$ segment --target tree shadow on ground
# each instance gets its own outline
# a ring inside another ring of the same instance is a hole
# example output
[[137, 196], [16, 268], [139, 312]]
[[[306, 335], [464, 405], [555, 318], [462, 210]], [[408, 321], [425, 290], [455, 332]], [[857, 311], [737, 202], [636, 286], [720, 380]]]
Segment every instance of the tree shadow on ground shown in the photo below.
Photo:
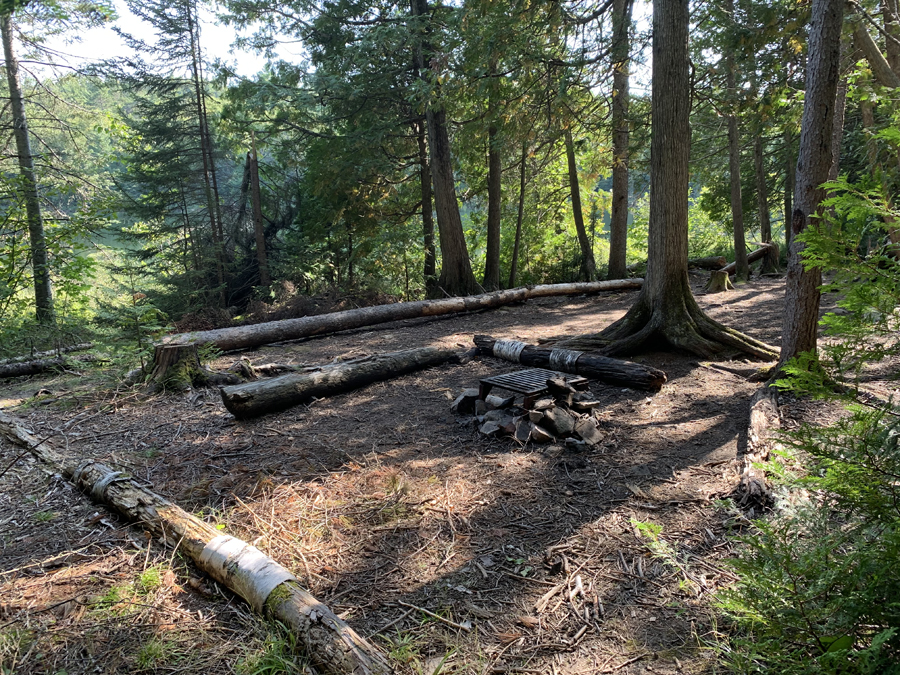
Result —
[[[72, 452], [102, 458], [154, 484], [160, 492], [244, 537], [292, 568], [310, 589], [365, 635], [373, 634], [397, 661], [414, 668], [453, 650], [456, 672], [489, 672], [521, 667], [539, 672], [638, 672], [651, 657], [657, 672], [674, 671], [682, 660], [702, 659], [697, 647], [707, 624], [710, 593], [729, 579], [715, 560], [725, 548], [725, 516], [711, 505], [733, 485], [728, 471], [746, 427], [746, 404], [755, 387], [737, 376], [698, 368], [693, 358], [651, 353], [641, 360], [669, 372], [669, 384], [658, 394], [592, 385], [601, 406], [604, 443], [593, 452], [573, 453], [560, 446], [521, 448], [509, 439], [486, 439], [449, 410], [450, 398], [482, 377], [514, 368], [492, 358], [429, 370], [252, 421], [234, 422], [211, 392], [204, 398], [155, 397], [139, 406], [124, 401], [107, 414], [74, 425], [64, 434]], [[342, 354], [468, 341], [474, 331], [533, 339], [559, 329], [582, 333], [587, 324], [599, 327], [620, 315], [634, 299], [632, 293], [589, 299], [555, 299], [498, 312], [427, 324], [394, 325], [260, 351], [320, 363]], [[469, 632], [432, 619], [407, 605], [415, 605], [471, 628]], [[770, 320], [779, 310], [767, 306], [740, 310], [746, 314]], [[661, 525], [662, 535], [642, 534], [637, 522]], [[552, 589], [558, 589], [539, 612], [534, 605]]]

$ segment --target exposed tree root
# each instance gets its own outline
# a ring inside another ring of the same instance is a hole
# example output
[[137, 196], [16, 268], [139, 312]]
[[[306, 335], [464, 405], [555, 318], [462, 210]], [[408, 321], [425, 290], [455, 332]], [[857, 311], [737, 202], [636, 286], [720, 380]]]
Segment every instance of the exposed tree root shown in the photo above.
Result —
[[673, 349], [694, 354], [706, 358], [710, 358], [730, 348], [760, 359], [771, 360], [779, 356], [776, 348], [714, 321], [703, 312], [691, 296], [684, 297], [681, 302], [657, 303], [653, 308], [643, 295], [626, 315], [599, 333], [582, 335], [562, 340], [556, 344], [569, 348], [594, 350], [606, 355], [627, 355], [654, 349]]

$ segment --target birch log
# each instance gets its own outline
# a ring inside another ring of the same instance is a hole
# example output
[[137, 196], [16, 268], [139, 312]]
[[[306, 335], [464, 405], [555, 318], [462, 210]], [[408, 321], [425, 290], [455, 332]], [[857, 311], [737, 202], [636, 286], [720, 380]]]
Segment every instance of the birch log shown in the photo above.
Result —
[[92, 349], [94, 345], [92, 342], [86, 342], [42, 352], [35, 352], [29, 355], [7, 358], [0, 361], [0, 366], [3, 366], [15, 363], [22, 363], [42, 359], [59, 357], [64, 354]]
[[586, 352], [538, 347], [515, 341], [497, 340], [489, 336], [477, 335], [473, 339], [480, 352], [533, 367], [549, 368], [553, 370], [580, 375], [611, 385], [658, 391], [667, 380], [666, 374], [661, 370], [635, 363]]
[[544, 285], [511, 289], [472, 296], [389, 304], [252, 325], [173, 335], [164, 339], [163, 344], [171, 345], [210, 344], [223, 351], [248, 349], [271, 343], [321, 335], [394, 321], [483, 310], [526, 301], [534, 298], [622, 290], [641, 289], [643, 279], [622, 280]]
[[394, 672], [382, 654], [333, 613], [330, 609], [302, 588], [294, 575], [253, 546], [222, 533], [159, 495], [137, 484], [130, 478], [98, 462], [79, 460], [37, 439], [12, 417], [0, 412], [0, 434], [12, 442], [29, 450], [35, 457], [49, 464], [64, 477], [89, 495], [94, 502], [107, 504], [130, 520], [139, 522], [148, 530], [188, 555], [199, 568], [248, 602], [255, 610], [279, 621], [297, 634], [308, 658], [319, 668], [330, 675], [387, 675]]
[[324, 397], [349, 391], [371, 383], [390, 379], [408, 373], [449, 362], [460, 362], [466, 360], [467, 355], [453, 350], [426, 347], [377, 355], [326, 366], [313, 372], [292, 373], [266, 380], [250, 382], [221, 388], [221, 396], [226, 407], [236, 418], [243, 419], [279, 411], [316, 397]]

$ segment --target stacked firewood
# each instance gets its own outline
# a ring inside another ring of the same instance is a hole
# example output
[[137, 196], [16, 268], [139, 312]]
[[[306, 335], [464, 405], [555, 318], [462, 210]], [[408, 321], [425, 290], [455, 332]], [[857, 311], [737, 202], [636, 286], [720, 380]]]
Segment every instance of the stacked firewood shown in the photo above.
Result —
[[466, 389], [454, 401], [451, 408], [456, 414], [471, 416], [481, 433], [487, 436], [508, 436], [523, 444], [530, 442], [542, 444], [560, 442], [573, 449], [589, 449], [597, 446], [605, 440], [605, 434], [600, 430], [594, 410], [600, 403], [592, 398], [590, 392], [578, 392], [562, 378], [552, 378], [547, 381], [548, 395], [539, 399], [528, 410], [516, 404], [516, 396], [505, 398], [493, 394], [479, 399], [479, 389]]

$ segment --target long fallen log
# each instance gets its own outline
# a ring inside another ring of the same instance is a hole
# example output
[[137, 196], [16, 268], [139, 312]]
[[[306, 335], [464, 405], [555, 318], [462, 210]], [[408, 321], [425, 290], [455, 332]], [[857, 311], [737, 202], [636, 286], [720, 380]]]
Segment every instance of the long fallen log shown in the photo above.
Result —
[[45, 358], [4, 364], [0, 365], [0, 379], [28, 376], [54, 370], [60, 371], [77, 364], [98, 361], [98, 357], [90, 355], [82, 355], [73, 357], [62, 356], [53, 358]]
[[243, 419], [279, 411], [317, 397], [323, 397], [346, 392], [372, 383], [389, 379], [418, 370], [450, 362], [464, 362], [469, 355], [449, 349], [426, 347], [371, 356], [342, 363], [331, 364], [313, 372], [291, 373], [270, 379], [223, 387], [220, 391], [225, 406], [236, 418]]
[[0, 366], [37, 360], [57, 357], [63, 354], [87, 350], [93, 348], [94, 344], [91, 342], [86, 342], [42, 352], [35, 352], [29, 355], [8, 358], [0, 360]]
[[643, 279], [621, 280], [547, 285], [510, 289], [473, 296], [397, 303], [251, 325], [173, 335], [163, 339], [162, 344], [173, 345], [210, 344], [224, 351], [246, 349], [272, 343], [326, 334], [394, 321], [483, 310], [526, 301], [533, 298], [621, 290], [640, 289]]
[[[713, 270], [718, 270], [722, 268], [728, 263], [724, 256], [706, 256], [708, 257], [689, 258], [688, 263], [688, 268], [697, 268]], [[643, 260], [629, 265], [625, 269], [630, 273], [642, 273], [646, 270], [647, 264], [647, 260]]]
[[773, 451], [777, 451], [780, 447], [776, 434], [780, 426], [777, 389], [773, 386], [763, 386], [751, 398], [746, 451], [738, 459], [740, 466], [740, 479], [735, 491], [734, 498], [741, 506], [760, 509], [771, 504], [773, 497], [766, 478], [765, 470], [758, 465], [767, 460]]
[[688, 264], [689, 268], [698, 268], [710, 270], [719, 270], [726, 266], [727, 261], [724, 256], [707, 256], [709, 257], [695, 258], [688, 259]]
[[139, 522], [154, 534], [189, 556], [197, 567], [244, 599], [258, 612], [272, 617], [296, 633], [307, 657], [321, 670], [332, 675], [387, 675], [394, 672], [384, 656], [323, 604], [302, 588], [294, 575], [256, 548], [238, 539], [226, 535], [119, 472], [98, 462], [79, 460], [37, 439], [12, 417], [0, 412], [0, 435], [27, 449], [40, 460], [47, 463], [96, 502], [107, 504], [130, 520]]
[[[764, 244], [759, 248], [749, 253], [747, 257], [749, 263], [747, 264], [755, 262], [761, 259], [769, 253], [769, 251], [776, 247], [772, 244]], [[734, 275], [736, 272], [736, 260], [720, 269], [730, 275]]]
[[474, 341], [480, 353], [492, 355], [496, 357], [534, 367], [540, 367], [580, 375], [612, 385], [655, 391], [659, 390], [667, 380], [666, 374], [661, 370], [647, 366], [591, 353], [562, 349], [554, 349], [528, 345], [519, 341], [499, 340], [489, 336], [475, 335]]

